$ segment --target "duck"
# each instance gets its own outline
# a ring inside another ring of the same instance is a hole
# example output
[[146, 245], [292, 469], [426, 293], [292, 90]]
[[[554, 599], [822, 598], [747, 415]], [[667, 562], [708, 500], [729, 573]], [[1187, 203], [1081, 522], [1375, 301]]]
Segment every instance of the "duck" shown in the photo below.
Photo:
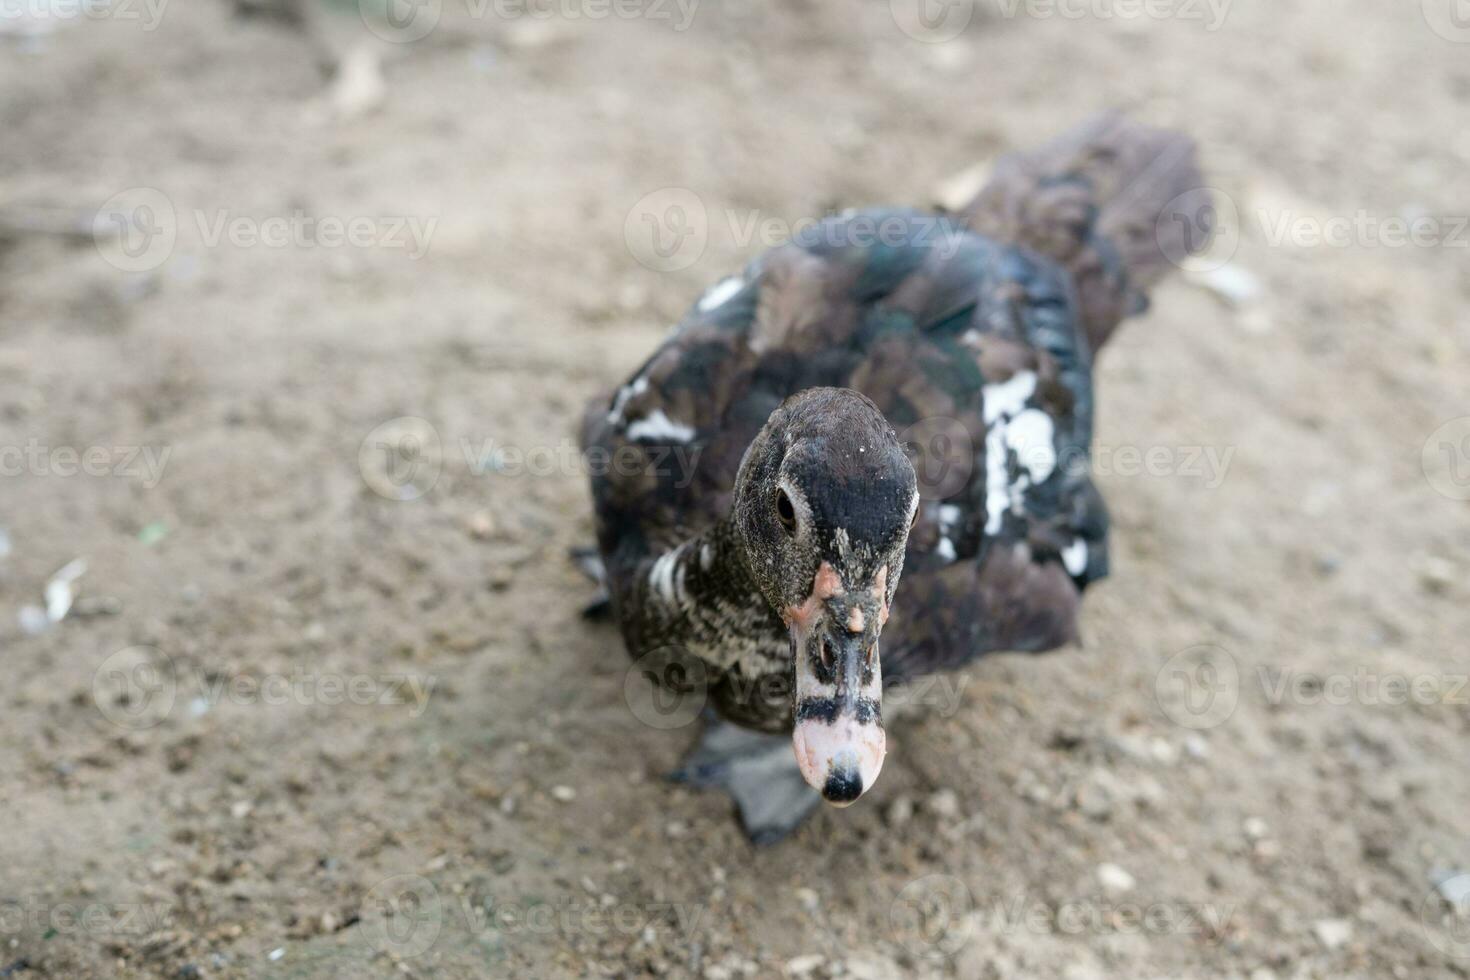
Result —
[[1107, 508], [1090, 474], [1095, 358], [1121, 321], [1147, 310], [1149, 290], [1207, 242], [1211, 212], [1191, 138], [1109, 111], [1084, 121], [1042, 147], [1001, 157], [974, 199], [953, 209], [869, 208], [826, 216], [710, 287], [630, 378], [590, 405], [581, 428], [598, 541], [591, 564], [628, 652], [655, 682], [704, 697], [704, 731], [673, 778], [729, 793], [749, 839], [765, 844], [786, 837], [822, 804], [846, 808], [872, 788], [885, 761], [888, 725], [921, 698], [901, 697], [929, 678], [966, 668], [992, 652], [1048, 652], [1078, 642], [1081, 596], [1109, 572]]

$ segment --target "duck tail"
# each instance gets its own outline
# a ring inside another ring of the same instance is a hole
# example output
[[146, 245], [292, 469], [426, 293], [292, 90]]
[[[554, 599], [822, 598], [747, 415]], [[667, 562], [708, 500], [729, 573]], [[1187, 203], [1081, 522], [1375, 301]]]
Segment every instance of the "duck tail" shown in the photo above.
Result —
[[1213, 212], [1197, 163], [1194, 141], [1183, 133], [1145, 126], [1113, 111], [1091, 118], [1037, 150], [1009, 155], [999, 160], [986, 186], [961, 214], [968, 225], [981, 234], [1031, 249], [1061, 264], [1070, 274], [1092, 350], [1100, 349], [1120, 321], [1147, 309], [1149, 289], [1180, 263], [1209, 244]]

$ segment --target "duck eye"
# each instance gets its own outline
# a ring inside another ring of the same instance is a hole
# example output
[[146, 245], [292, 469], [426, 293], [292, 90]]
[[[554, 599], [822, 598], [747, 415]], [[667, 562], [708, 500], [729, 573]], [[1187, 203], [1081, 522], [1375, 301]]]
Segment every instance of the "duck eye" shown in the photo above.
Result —
[[793, 504], [786, 492], [778, 489], [776, 500], [776, 507], [779, 518], [788, 531], [794, 531], [796, 526], [796, 517]]

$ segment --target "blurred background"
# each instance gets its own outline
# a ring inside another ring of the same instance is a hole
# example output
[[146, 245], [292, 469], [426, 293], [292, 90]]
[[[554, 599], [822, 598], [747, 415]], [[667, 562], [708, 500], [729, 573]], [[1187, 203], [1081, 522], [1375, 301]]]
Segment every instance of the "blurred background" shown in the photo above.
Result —
[[[1233, 0], [417, 0], [3, 0], [0, 5], [0, 747], [0, 977], [579, 977], [1342, 978], [1470, 977], [1470, 602], [1470, 324], [1470, 11], [1455, 0], [1313, 4]], [[883, 782], [851, 810], [821, 812], [783, 846], [751, 850], [722, 798], [663, 783], [695, 731], [641, 707], [616, 630], [578, 618], [593, 589], [564, 557], [593, 536], [574, 433], [583, 404], [628, 376], [705, 286], [831, 209], [868, 204], [954, 205], [981, 184], [989, 162], [1113, 105], [1194, 135], [1217, 199], [1213, 250], [1169, 281], [1099, 360], [1098, 478], [1114, 516], [1113, 577], [1088, 595], [1082, 647], [1037, 658], [995, 657], [959, 678], [938, 709], [896, 732]]]

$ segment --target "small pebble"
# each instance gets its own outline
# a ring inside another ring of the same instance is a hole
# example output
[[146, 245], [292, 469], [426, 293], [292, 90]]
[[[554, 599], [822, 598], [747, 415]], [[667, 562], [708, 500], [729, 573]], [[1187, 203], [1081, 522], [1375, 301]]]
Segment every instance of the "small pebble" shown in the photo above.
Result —
[[895, 829], [905, 826], [912, 818], [914, 811], [914, 805], [912, 799], [906, 796], [899, 796], [891, 802], [886, 812], [886, 817], [888, 825]]
[[1227, 264], [1218, 268], [1190, 275], [1188, 279], [1212, 293], [1231, 307], [1238, 310], [1249, 306], [1259, 300], [1264, 291], [1261, 281], [1254, 273], [1239, 265]]
[[1184, 745], [1185, 751], [1192, 759], [1203, 760], [1208, 758], [1210, 753], [1209, 743], [1203, 738], [1196, 734], [1191, 734], [1185, 740]]
[[1247, 839], [1253, 841], [1258, 841], [1268, 837], [1270, 830], [1268, 824], [1259, 817], [1250, 817], [1243, 821], [1242, 829]]
[[1075, 793], [1076, 808], [1094, 820], [1107, 820], [1112, 814], [1117, 800], [1120, 795], [1120, 788], [1111, 773], [1104, 769], [1096, 768], [1091, 771]]
[[569, 802], [575, 800], [576, 796], [576, 791], [572, 787], [564, 785], [557, 785], [552, 788], [551, 795], [557, 800], [561, 802]]
[[786, 964], [786, 971], [793, 976], [804, 976], [813, 972], [824, 963], [824, 957], [819, 954], [807, 954], [788, 960]]
[[1150, 755], [1156, 761], [1165, 765], [1173, 765], [1178, 759], [1180, 750], [1171, 743], [1160, 737], [1156, 737], [1150, 741]]
[[1137, 885], [1134, 877], [1127, 871], [1115, 864], [1109, 863], [1103, 863], [1097, 869], [1097, 877], [1104, 890], [1112, 894], [1122, 894], [1130, 891]]
[[471, 516], [468, 523], [468, 529], [472, 537], [478, 540], [484, 540], [490, 538], [495, 532], [495, 523], [490, 511], [480, 510]]
[[926, 802], [926, 808], [937, 816], [946, 819], [957, 818], [960, 814], [960, 806], [957, 794], [951, 789], [941, 789], [930, 796]]
[[285, 948], [278, 948], [268, 953], [268, 959], [273, 962], [278, 961], [284, 957], [285, 953]]
[[1352, 923], [1345, 919], [1327, 919], [1318, 921], [1313, 928], [1314, 934], [1325, 949], [1330, 950], [1335, 950], [1341, 947], [1351, 940], [1353, 933]]

